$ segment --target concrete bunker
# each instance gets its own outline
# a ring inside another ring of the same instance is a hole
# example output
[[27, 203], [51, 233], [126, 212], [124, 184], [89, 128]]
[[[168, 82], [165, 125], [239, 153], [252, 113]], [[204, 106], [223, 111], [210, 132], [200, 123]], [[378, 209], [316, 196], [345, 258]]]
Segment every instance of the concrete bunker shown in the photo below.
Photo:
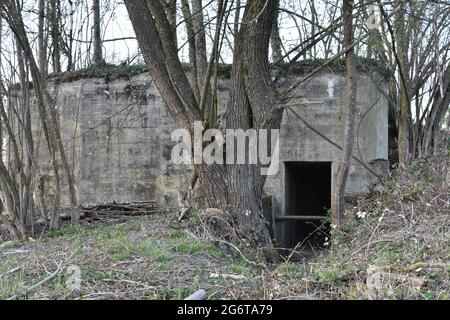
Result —
[[[189, 184], [193, 166], [176, 164], [171, 161], [171, 152], [175, 142], [171, 141], [171, 132], [177, 128], [160, 95], [147, 73], [136, 72], [127, 77], [78, 77], [50, 82], [59, 115], [62, 135], [73, 171], [80, 204], [119, 202], [152, 201], [167, 208], [179, 206], [179, 195]], [[331, 200], [331, 189], [339, 169], [341, 151], [315, 132], [319, 132], [338, 145], [342, 145], [345, 104], [344, 94], [345, 78], [342, 68], [338, 66], [322, 71], [301, 86], [293, 94], [296, 98], [291, 101], [292, 108], [304, 122], [286, 109], [280, 128], [279, 158], [280, 166], [277, 174], [267, 177], [264, 189], [264, 198], [270, 198], [270, 209], [265, 211], [277, 247], [293, 248], [306, 239], [306, 244], [323, 244], [323, 240], [310, 235], [323, 221], [315, 219], [305, 220], [307, 216], [327, 216]], [[378, 67], [368, 70], [362, 68], [358, 69], [357, 105], [355, 141], [355, 155], [370, 169], [381, 175], [388, 171], [388, 105], [386, 97], [382, 93], [387, 84], [383, 72]], [[379, 179], [356, 161], [352, 161], [345, 194], [350, 197], [366, 194]], [[53, 175], [50, 158], [44, 148], [39, 148], [39, 171], [45, 180], [45, 199], [48, 204], [52, 204], [54, 192], [52, 188]], [[219, 79], [218, 108], [220, 116], [227, 109], [229, 80], [225, 75]], [[310, 70], [300, 68], [288, 76], [286, 87], [297, 81]], [[67, 185], [62, 183], [61, 206], [69, 206]], [[34, 117], [33, 129], [39, 132], [41, 123]], [[202, 196], [198, 193], [196, 199]]]

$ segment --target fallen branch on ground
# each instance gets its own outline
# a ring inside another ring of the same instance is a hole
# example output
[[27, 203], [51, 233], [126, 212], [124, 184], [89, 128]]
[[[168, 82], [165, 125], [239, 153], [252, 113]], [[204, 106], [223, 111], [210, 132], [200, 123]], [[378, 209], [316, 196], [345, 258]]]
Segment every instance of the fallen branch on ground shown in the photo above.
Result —
[[17, 267], [13, 269], [0, 275], [0, 279], [6, 276], [14, 273], [22, 269], [20, 268], [22, 267]]
[[[154, 214], [161, 212], [160, 207], [153, 201], [148, 201], [144, 202], [116, 203], [97, 204], [80, 206], [81, 217], [91, 222], [103, 220], [108, 219], [119, 218], [131, 216], [142, 216]], [[61, 215], [61, 219], [70, 219], [70, 212], [63, 212]]]
[[184, 299], [185, 300], [206, 300], [207, 298], [207, 294], [205, 290], [201, 289], [195, 292], [191, 295]]
[[[55, 278], [61, 272], [63, 268], [60, 267], [62, 263], [58, 265], [57, 270], [42, 280], [25, 290], [25, 295], [27, 295], [29, 294], [37, 288]], [[8, 300], [15, 300], [19, 297], [16, 295], [14, 295], [7, 299]]]

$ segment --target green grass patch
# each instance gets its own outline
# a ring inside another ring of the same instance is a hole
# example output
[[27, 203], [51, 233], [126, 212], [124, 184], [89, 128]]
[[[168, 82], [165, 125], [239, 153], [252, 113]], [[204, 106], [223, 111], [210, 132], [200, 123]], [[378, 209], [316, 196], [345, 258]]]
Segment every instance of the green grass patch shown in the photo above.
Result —
[[318, 281], [331, 282], [337, 282], [339, 279], [339, 269], [341, 269], [334, 266], [330, 268], [319, 268], [315, 270], [313, 274]]
[[0, 300], [5, 300], [15, 295], [19, 297], [24, 295], [27, 287], [23, 273], [19, 272], [17, 273], [0, 278]]
[[89, 230], [90, 228], [85, 226], [79, 225], [66, 225], [68, 226], [63, 226], [59, 229], [55, 230], [51, 230], [48, 234], [44, 235], [39, 241], [41, 242], [45, 242], [48, 238], [54, 238], [58, 237], [71, 238], [71, 239], [75, 238], [79, 238], [86, 234]]
[[292, 262], [284, 262], [280, 264], [279, 264], [277, 268], [277, 274], [283, 278], [292, 279], [298, 279], [302, 277], [304, 272], [304, 271], [302, 266]]
[[156, 295], [151, 297], [151, 298], [161, 300], [182, 300], [192, 294], [195, 291], [191, 288], [185, 288], [187, 287], [183, 288], [178, 288], [174, 289], [168, 288], [163, 288], [159, 289]]
[[177, 230], [169, 233], [167, 239], [160, 240], [156, 241], [151, 239], [144, 240], [135, 246], [139, 254], [145, 256], [150, 257], [161, 263], [170, 261], [174, 256], [175, 254], [184, 255], [189, 255], [208, 254], [220, 259], [222, 253], [218, 248], [211, 244], [190, 237], [185, 233]]

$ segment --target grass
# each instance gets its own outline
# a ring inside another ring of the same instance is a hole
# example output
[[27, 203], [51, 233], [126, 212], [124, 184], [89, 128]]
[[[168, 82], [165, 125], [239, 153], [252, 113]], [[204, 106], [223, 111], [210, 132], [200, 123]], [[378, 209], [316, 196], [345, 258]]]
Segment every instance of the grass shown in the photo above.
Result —
[[[170, 299], [183, 298], [208, 282], [210, 265], [225, 258], [219, 248], [208, 242], [196, 238], [181, 230], [170, 230], [165, 227], [164, 218], [139, 217], [117, 225], [100, 224], [84, 226], [65, 226], [59, 230], [50, 232], [38, 240], [18, 243], [9, 243], [0, 250], [0, 255], [7, 258], [0, 266], [0, 298], [5, 299], [15, 295], [21, 298], [51, 298], [65, 299], [81, 293], [80, 299], [99, 291], [111, 292], [113, 298], [120, 294], [138, 293], [140, 298], [149, 299]], [[80, 266], [83, 287], [86, 292], [82, 293], [72, 292], [67, 286], [68, 275], [65, 268], [53, 279], [43, 285], [32, 294], [25, 297], [24, 293], [27, 288], [38, 282], [55, 270], [55, 263], [61, 262], [61, 257], [70, 257], [69, 261], [65, 262], [66, 268], [71, 265]], [[3, 256], [2, 252], [19, 248], [25, 253]], [[15, 267], [20, 265], [22, 269], [17, 272], [2, 276]], [[185, 274], [184, 270], [194, 270], [193, 266], [198, 267], [194, 275]], [[185, 283], [173, 286], [174, 281]]]
[[89, 232], [89, 228], [84, 227], [80, 225], [65, 225], [67, 226], [63, 226], [59, 229], [50, 231], [50, 232], [39, 239], [41, 241], [45, 241], [49, 238], [65, 237], [66, 238], [79, 238], [88, 232]]
[[135, 245], [136, 252], [141, 255], [152, 258], [161, 263], [168, 262], [172, 259], [174, 254], [189, 256], [195, 256], [199, 254], [207, 254], [219, 259], [221, 255], [220, 250], [215, 246], [196, 239], [192, 239], [186, 234], [175, 230], [174, 232], [170, 233], [167, 239], [157, 242], [150, 240], [145, 240]]
[[127, 259], [132, 255], [149, 258], [160, 264], [165, 264], [173, 260], [176, 255], [193, 256], [204, 254], [210, 255], [216, 258], [221, 258], [221, 251], [215, 246], [196, 239], [190, 238], [185, 232], [179, 231], [173, 231], [168, 233], [167, 237], [162, 239], [144, 238], [133, 242], [127, 239], [127, 229], [121, 227], [103, 228], [98, 233], [98, 239], [96, 246], [99, 250], [103, 251], [110, 255], [115, 259], [119, 261], [123, 261]]
[[11, 277], [6, 277], [2, 279], [0, 279], [0, 300], [4, 300], [14, 295], [19, 295], [17, 296], [23, 295], [24, 291], [25, 293], [26, 285], [23, 276], [17, 276], [13, 278]]
[[84, 69], [74, 71], [70, 71], [59, 73], [51, 74], [49, 78], [58, 82], [70, 82], [75, 81], [86, 78], [105, 78], [105, 81], [108, 82], [117, 79], [123, 78], [128, 79], [133, 76], [148, 72], [147, 66], [138, 64], [134, 65], [128, 65], [124, 64], [116, 65], [104, 63], [104, 64], [90, 66]]
[[[332, 247], [310, 263], [318, 266], [311, 271], [317, 281], [332, 284], [332, 290], [325, 294], [321, 293], [324, 297], [368, 299], [367, 291], [358, 289], [365, 286], [367, 276], [366, 271], [371, 266], [376, 266], [388, 274], [395, 275], [385, 279], [379, 293], [381, 298], [398, 299], [435, 299], [448, 297], [449, 275], [445, 270], [450, 260], [449, 249], [449, 224], [448, 219], [450, 194], [447, 177], [450, 163], [447, 157], [415, 161], [404, 172], [393, 172], [377, 189], [372, 195], [359, 199], [356, 205], [346, 213], [350, 218], [338, 229], [332, 230]], [[422, 279], [426, 284], [418, 289], [408, 283], [409, 279]], [[357, 212], [368, 212], [365, 218], [355, 218]], [[347, 283], [342, 285], [344, 279]]]
[[158, 294], [154, 295], [153, 299], [174, 300], [182, 300], [191, 294], [192, 294], [192, 288], [178, 288], [174, 289], [170, 288], [160, 288], [157, 293]]
[[[182, 226], [188, 230], [172, 228], [177, 216], [169, 214], [132, 218], [120, 224], [99, 224], [80, 226], [66, 226], [35, 241], [8, 242], [0, 246], [0, 300], [16, 295], [21, 299], [181, 299], [202, 288], [215, 298], [238, 299], [285, 298], [330, 299], [436, 299], [449, 300], [450, 259], [449, 234], [450, 193], [447, 181], [449, 162], [435, 159], [412, 164], [405, 172], [393, 172], [371, 195], [358, 199], [347, 212], [348, 218], [339, 229], [333, 229], [329, 248], [312, 259], [300, 262], [282, 261], [272, 264], [266, 263], [252, 248], [240, 248], [240, 254], [233, 248], [219, 247], [196, 230], [202, 230], [195, 219]], [[385, 279], [374, 296], [367, 287], [370, 267], [390, 275], [401, 275]], [[82, 284], [80, 292], [68, 290], [66, 268], [72, 265], [80, 267]], [[25, 298], [25, 290], [53, 273], [59, 263], [63, 268], [55, 278], [36, 289]], [[409, 279], [422, 279], [427, 283], [418, 289], [408, 283]], [[365, 218], [357, 218], [356, 212], [368, 212]], [[18, 266], [20, 271], [8, 273]], [[255, 261], [257, 266], [247, 261]]]

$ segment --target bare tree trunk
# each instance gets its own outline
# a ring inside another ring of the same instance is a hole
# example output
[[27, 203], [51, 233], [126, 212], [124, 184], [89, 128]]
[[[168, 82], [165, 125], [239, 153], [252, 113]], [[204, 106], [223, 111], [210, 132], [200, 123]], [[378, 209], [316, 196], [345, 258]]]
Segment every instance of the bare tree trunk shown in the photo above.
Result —
[[45, 34], [44, 36], [45, 28], [45, 0], [39, 0], [38, 11], [39, 16], [38, 21], [38, 50], [39, 68], [44, 78], [46, 75], [46, 67], [47, 53], [45, 43]]
[[202, 0], [192, 0], [192, 8], [193, 24], [195, 36], [196, 51], [197, 67], [198, 73], [197, 75], [200, 86], [200, 92], [203, 92], [203, 88], [205, 84], [205, 76], [207, 73], [208, 64], [207, 60], [206, 45], [206, 41], [204, 27], [204, 22], [203, 7]]
[[62, 140], [61, 135], [61, 130], [59, 126], [58, 116], [56, 112], [55, 106], [47, 90], [44, 90], [44, 93], [48, 102], [50, 111], [50, 117], [52, 124], [56, 140], [57, 150], [58, 150], [62, 165], [62, 168], [66, 177], [69, 189], [70, 200], [71, 208], [71, 223], [79, 223], [80, 214], [76, 192], [75, 187], [75, 182], [73, 177], [72, 170], [68, 161]]
[[410, 156], [410, 132], [409, 128], [410, 110], [410, 104], [409, 99], [406, 92], [407, 88], [405, 88], [404, 84], [400, 82], [400, 113], [399, 117], [398, 138], [399, 162], [400, 167], [405, 167], [409, 160]]
[[13, 127], [12, 123], [10, 122], [2, 99], [0, 99], [0, 114], [3, 125], [7, 134], [8, 143], [7, 144], [7, 153], [12, 152], [12, 157], [8, 157], [6, 165], [2, 156], [0, 163], [0, 196], [5, 209], [5, 211], [0, 217], [10, 231], [12, 237], [17, 238], [25, 237], [25, 225], [24, 221], [25, 215], [23, 211], [21, 192], [20, 188], [22, 179], [22, 164], [19, 152], [19, 147]]
[[[260, 1], [249, 1], [244, 12], [243, 21], [238, 37], [233, 60], [232, 81], [230, 92], [229, 109], [235, 112], [228, 112], [226, 122], [233, 129], [241, 128], [276, 129], [280, 128], [282, 111], [273, 108], [279, 103], [278, 95], [270, 80], [270, 76], [268, 50], [275, 12], [277, 8], [275, 1], [268, 4], [266, 10], [263, 9], [264, 3]], [[250, 239], [256, 239], [255, 244], [262, 246], [269, 246], [271, 242], [267, 227], [265, 225], [265, 220], [259, 216], [262, 208], [262, 196], [265, 177], [260, 175], [258, 166], [247, 165], [243, 166], [235, 165], [230, 168], [228, 176], [230, 202], [236, 208], [237, 220], [245, 234], [251, 235]], [[260, 12], [263, 12], [256, 23], [248, 23], [256, 18]], [[239, 108], [233, 110], [233, 106], [239, 106]], [[249, 216], [246, 212], [250, 212]]]
[[49, 217], [47, 213], [47, 209], [45, 201], [45, 181], [43, 176], [38, 176], [37, 187], [37, 195], [38, 209], [39, 207], [41, 217], [47, 222], [49, 219]]
[[60, 33], [60, 22], [59, 24], [60, 18], [60, 0], [50, 0], [50, 21], [52, 45], [52, 49], [53, 49], [52, 53], [53, 71], [57, 73], [61, 72], [61, 66]]
[[411, 155], [410, 152], [410, 140], [411, 136], [410, 127], [410, 102], [410, 88], [408, 88], [407, 79], [407, 49], [407, 40], [405, 36], [406, 29], [405, 22], [406, 13], [405, 15], [406, 6], [405, 1], [401, 0], [398, 5], [397, 12], [397, 17], [395, 27], [395, 41], [399, 75], [398, 74], [400, 84], [399, 91], [399, 116], [398, 139], [399, 161], [399, 165], [401, 168], [405, 167], [409, 160]]
[[[339, 171], [334, 186], [332, 200], [333, 220], [336, 225], [339, 225], [344, 216], [345, 203], [344, 200], [346, 184], [351, 163], [351, 157], [354, 141], [354, 127], [356, 108], [356, 72], [354, 48], [346, 52], [346, 84], [345, 103], [346, 110], [345, 117], [345, 121], [342, 156], [339, 167]], [[353, 18], [352, 14], [353, 0], [343, 0], [344, 32], [344, 48], [348, 48], [352, 45], [353, 37]]]
[[[54, 103], [47, 89], [44, 81], [35, 60], [27, 35], [24, 25], [21, 13], [14, 2], [0, 2], [0, 9], [4, 10], [7, 14], [8, 22], [12, 30], [20, 42], [22, 48], [29, 65], [34, 86], [34, 90], [37, 98], [37, 103], [45, 137], [52, 156], [53, 168], [57, 178], [58, 166], [55, 157], [55, 153], [58, 152], [62, 163], [62, 167], [66, 176], [69, 188], [71, 203], [71, 221], [76, 224], [79, 219], [79, 211], [74, 181], [69, 163], [68, 162], [62, 142], [60, 129]], [[59, 193], [55, 196], [59, 197]]]
[[[439, 134], [440, 128], [440, 121], [445, 115], [448, 110], [449, 106], [450, 98], [450, 63], [446, 69], [443, 75], [442, 80], [442, 86], [437, 86], [435, 91], [433, 95], [434, 96], [433, 103], [429, 112], [425, 126], [422, 141], [422, 155], [429, 155], [432, 150], [432, 147], [436, 145], [437, 147], [437, 141], [435, 141], [435, 137]], [[444, 92], [441, 92], [441, 89], [444, 89]], [[438, 134], [434, 133], [438, 130]]]
[[31, 128], [31, 118], [28, 87], [28, 76], [25, 69], [26, 63], [19, 41], [16, 40], [20, 82], [21, 86], [21, 97], [18, 110], [18, 115], [22, 117], [22, 124], [17, 126], [18, 131], [20, 130], [22, 134], [22, 163], [19, 174], [19, 190], [21, 205], [21, 222], [31, 230], [31, 235], [34, 236], [34, 210], [32, 200], [31, 180], [33, 160], [34, 160], [34, 146]]
[[[440, 141], [439, 141], [441, 137], [441, 130], [444, 124], [440, 122], [445, 119], [446, 114], [448, 114], [450, 109], [449, 110], [450, 102], [450, 90], [448, 85], [447, 87], [447, 92], [444, 96], [441, 107], [438, 117], [435, 121], [435, 126], [433, 134], [434, 138], [433, 139], [433, 154], [436, 155], [439, 153]], [[449, 113], [449, 117], [450, 119], [450, 115]]]
[[103, 63], [102, 44], [101, 35], [101, 31], [100, 0], [93, 0], [93, 8], [92, 6], [93, 12], [93, 43], [94, 49], [93, 58], [94, 64], [99, 64]]
[[218, 58], [218, 52], [220, 44], [221, 30], [223, 21], [225, 14], [227, 1], [219, 0], [218, 3], [218, 14], [216, 18], [216, 27], [211, 54], [206, 74], [204, 76], [204, 84], [202, 93], [200, 101], [200, 109], [206, 122], [212, 125], [211, 121], [212, 101], [211, 78], [213, 74]]
[[176, 47], [177, 45], [177, 5], [176, 7], [177, 0], [165, 0], [166, 9], [166, 13], [170, 26], [171, 26], [172, 34], [175, 44]]
[[[60, 220], [60, 199], [61, 185], [60, 178], [59, 169], [54, 169], [55, 179], [55, 189], [52, 208], [49, 224], [51, 230], [55, 230], [59, 228]], [[53, 168], [57, 167], [57, 163], [55, 167], [53, 164]]]
[[67, 66], [67, 71], [73, 71], [74, 67], [73, 47], [74, 39], [74, 13], [75, 13], [74, 9], [74, 5], [72, 0], [69, 0], [69, 8], [70, 12], [69, 25], [69, 30], [68, 39], [65, 40], [68, 42], [67, 49], [67, 61], [68, 59]]
[[236, 0], [236, 7], [234, 21], [234, 43], [236, 46], [236, 41], [239, 30], [240, 25], [239, 24], [240, 20], [241, 6], [241, 0]]
[[277, 0], [277, 9], [274, 18], [272, 32], [271, 39], [272, 57], [272, 61], [275, 62], [279, 61], [283, 58], [282, 45], [280, 34], [278, 16], [279, 18], [279, 0]]
[[[2, 51], [3, 41], [2, 43], [3, 29], [3, 20], [1, 14], [0, 16], [0, 52]], [[4, 143], [3, 138], [3, 126], [1, 120], [0, 123], [0, 150], [3, 150]], [[0, 197], [0, 212], [4, 212], [4, 207], [2, 197]], [[4, 163], [3, 162], [3, 152], [4, 151], [0, 152], [0, 162]], [[0, 84], [2, 80], [2, 68], [0, 68]], [[2, 66], [2, 56], [0, 53], [0, 66]], [[1, 187], [0, 190], [1, 192]]]
[[[0, 123], [1, 148], [2, 152], [0, 152], [0, 195], [2, 214], [0, 218], [5, 224], [12, 237], [17, 239], [25, 236], [23, 228], [19, 223], [20, 207], [19, 197], [8, 170], [4, 164], [3, 153], [3, 149], [4, 145], [3, 140], [3, 130], [7, 125], [6, 113], [3, 104], [3, 99], [0, 99], [0, 110], [2, 117]], [[3, 30], [2, 26], [3, 20], [0, 15], [0, 51], [2, 48]], [[2, 70], [0, 67], [0, 83], [2, 79]], [[12, 130], [6, 130], [9, 135]], [[0, 63], [2, 58], [0, 54]]]
[[[315, 5], [313, 0], [310, 0], [309, 2], [311, 13], [311, 22], [312, 20], [311, 27], [311, 35], [314, 35], [316, 32], [316, 19], [317, 15]], [[313, 58], [317, 56], [317, 53], [316, 46], [312, 46], [310, 50], [310, 58]], [[341, 51], [339, 47], [337, 50], [338, 52]]]
[[[240, 29], [234, 52], [230, 91], [229, 111], [225, 122], [228, 128], [243, 129], [253, 128], [260, 129], [278, 129], [281, 123], [282, 109], [273, 107], [279, 104], [278, 94], [273, 86], [269, 69], [268, 57], [273, 20], [277, 4], [273, 1], [247, 0], [242, 26]], [[174, 45], [167, 32], [169, 24], [166, 18], [162, 20], [161, 7], [157, 1], [144, 2], [137, 0], [126, 0], [125, 3], [146, 63], [158, 89], [168, 109], [178, 126], [192, 131], [194, 120], [200, 121], [204, 120], [191, 88], [183, 71]], [[255, 247], [271, 247], [271, 238], [262, 213], [262, 195], [265, 178], [261, 176], [259, 165], [196, 165], [204, 196], [210, 205], [231, 212], [237, 232], [244, 241]], [[193, 2], [193, 15], [201, 13], [201, 2], [196, 0]], [[196, 64], [200, 73], [200, 63]]]
[[189, 60], [192, 71], [191, 74], [193, 90], [197, 101], [200, 101], [201, 98], [200, 93], [200, 88], [198, 80], [198, 73], [196, 55], [196, 49], [195, 36], [193, 24], [193, 20], [191, 11], [188, 0], [181, 0], [183, 16], [185, 20], [186, 30], [188, 40], [189, 48]]

